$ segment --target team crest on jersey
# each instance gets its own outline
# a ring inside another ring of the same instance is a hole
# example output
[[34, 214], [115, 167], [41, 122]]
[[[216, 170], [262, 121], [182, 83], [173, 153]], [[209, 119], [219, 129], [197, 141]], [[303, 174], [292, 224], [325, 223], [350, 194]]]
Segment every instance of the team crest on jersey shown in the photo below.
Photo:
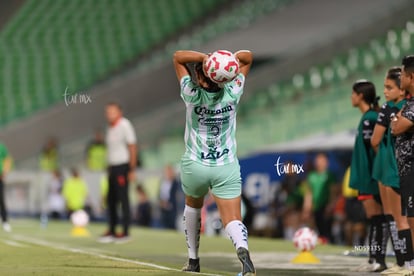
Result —
[[242, 83], [240, 79], [238, 77], [237, 79], [236, 77], [235, 82], [238, 87], [241, 87], [242, 85]]

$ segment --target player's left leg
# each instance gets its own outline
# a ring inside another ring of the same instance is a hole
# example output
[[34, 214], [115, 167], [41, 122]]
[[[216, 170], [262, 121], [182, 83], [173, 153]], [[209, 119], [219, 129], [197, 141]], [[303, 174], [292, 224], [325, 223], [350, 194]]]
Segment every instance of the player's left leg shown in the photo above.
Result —
[[200, 241], [201, 221], [201, 208], [203, 207], [204, 197], [208, 192], [209, 186], [209, 173], [208, 168], [189, 159], [183, 158], [181, 161], [181, 178], [182, 188], [186, 197], [183, 218], [184, 230], [188, 251], [188, 263], [183, 267], [182, 271], [200, 272], [199, 245]]
[[122, 214], [122, 223], [123, 231], [121, 235], [117, 236], [117, 242], [124, 242], [129, 241], [129, 235], [130, 217], [130, 213], [129, 194], [128, 196], [129, 188], [129, 182], [128, 178], [129, 166], [127, 165], [122, 165], [119, 170], [117, 177], [117, 183], [118, 183], [117, 187], [119, 200], [121, 204]]
[[183, 271], [200, 272], [199, 248], [201, 225], [201, 209], [203, 205], [204, 200], [204, 196], [202, 197], [196, 198], [186, 195], [185, 207], [183, 216], [184, 230], [186, 238], [189, 259], [187, 263], [183, 268]]

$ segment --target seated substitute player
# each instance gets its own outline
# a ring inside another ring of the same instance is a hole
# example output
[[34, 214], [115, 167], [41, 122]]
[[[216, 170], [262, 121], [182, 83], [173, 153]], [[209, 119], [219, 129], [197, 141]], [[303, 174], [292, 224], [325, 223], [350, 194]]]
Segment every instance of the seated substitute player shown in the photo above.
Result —
[[[240, 168], [236, 153], [236, 142], [235, 138], [236, 122], [236, 109], [243, 91], [244, 83], [252, 62], [252, 55], [250, 51], [242, 50], [234, 53], [240, 64], [240, 72], [233, 81], [225, 84], [222, 88], [210, 80], [203, 72], [203, 63], [208, 59], [208, 54], [192, 51], [176, 51], [173, 60], [176, 72], [181, 88], [181, 96], [186, 106], [186, 119], [185, 140], [186, 150], [181, 161], [181, 177], [183, 190], [186, 196], [184, 214], [185, 234], [188, 248], [189, 260], [183, 271], [199, 272], [200, 268], [198, 252], [200, 235], [201, 209], [203, 207], [204, 197], [210, 189], [218, 207], [223, 224], [237, 251], [237, 255], [242, 264], [242, 275], [248, 276], [255, 275], [255, 269], [249, 255], [247, 237], [247, 230], [241, 219], [241, 183]], [[195, 63], [196, 83], [193, 83], [187, 65], [189, 63]]]

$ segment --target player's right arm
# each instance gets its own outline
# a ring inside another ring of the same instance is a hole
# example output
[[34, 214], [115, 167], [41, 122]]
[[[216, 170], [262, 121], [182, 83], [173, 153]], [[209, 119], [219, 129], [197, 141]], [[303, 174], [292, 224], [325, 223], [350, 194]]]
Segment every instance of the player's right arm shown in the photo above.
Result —
[[392, 134], [397, 136], [409, 131], [411, 131], [414, 126], [414, 106], [407, 106], [404, 108], [397, 114], [395, 119], [393, 119], [391, 124]]
[[174, 66], [176, 73], [178, 81], [182, 81], [180, 80], [185, 76], [190, 75], [190, 72], [189, 72], [187, 67], [186, 66], [187, 63], [194, 63], [203, 62], [207, 55], [203, 53], [195, 51], [183, 50], [179, 50], [174, 53], [173, 60]]

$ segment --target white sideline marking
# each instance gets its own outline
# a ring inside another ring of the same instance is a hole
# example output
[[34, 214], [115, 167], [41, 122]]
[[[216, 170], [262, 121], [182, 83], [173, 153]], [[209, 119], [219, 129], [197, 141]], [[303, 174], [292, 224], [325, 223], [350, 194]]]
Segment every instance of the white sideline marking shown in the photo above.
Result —
[[[79, 253], [96, 257], [104, 259], [107, 259], [120, 262], [131, 263], [139, 265], [169, 271], [183, 272], [181, 270], [164, 266], [158, 265], [151, 263], [137, 261], [129, 259], [121, 258], [102, 254], [84, 250], [75, 248], [72, 248], [61, 245], [56, 244], [42, 240], [27, 237], [19, 235], [12, 235], [15, 240], [23, 241], [24, 242], [42, 246], [47, 247], [54, 249], [57, 249], [74, 253]], [[197, 273], [197, 275], [214, 276], [221, 276], [223, 275], [217, 274], [201, 273]]]
[[24, 248], [22, 247], [27, 247], [27, 245], [22, 244], [18, 242], [9, 240], [3, 240], [3, 244], [4, 243], [10, 246], [19, 247]]

